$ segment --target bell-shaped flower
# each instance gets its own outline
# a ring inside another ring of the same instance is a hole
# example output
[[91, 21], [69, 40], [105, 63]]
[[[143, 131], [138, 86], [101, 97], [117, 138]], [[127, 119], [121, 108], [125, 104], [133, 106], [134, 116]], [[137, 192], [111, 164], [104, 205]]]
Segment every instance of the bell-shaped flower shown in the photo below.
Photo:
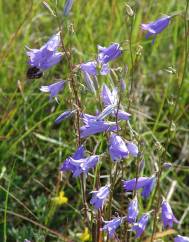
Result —
[[168, 25], [170, 21], [171, 17], [170, 16], [167, 16], [160, 18], [153, 22], [146, 24], [142, 24], [141, 26], [142, 30], [148, 31], [146, 35], [146, 38], [150, 37], [151, 35], [155, 36], [164, 30]]
[[113, 88], [112, 92], [105, 83], [102, 88], [101, 97], [102, 100], [105, 107], [111, 105], [117, 105], [118, 103], [118, 92], [117, 88]]
[[114, 235], [115, 237], [115, 232], [118, 227], [120, 226], [124, 219], [125, 218], [118, 217], [116, 218], [115, 218], [109, 221], [104, 221], [105, 224], [101, 230], [104, 231], [106, 231], [107, 232], [109, 237], [112, 238]]
[[64, 16], [67, 16], [69, 13], [72, 7], [74, 0], [66, 0], [64, 7], [64, 12], [63, 10]]
[[108, 47], [103, 47], [99, 45], [98, 46], [98, 61], [101, 63], [106, 64], [111, 61], [119, 57], [122, 53], [121, 48], [120, 50], [120, 45], [118, 43], [114, 43], [112, 44]]
[[150, 177], [149, 181], [147, 183], [143, 188], [143, 190], [141, 194], [144, 199], [147, 199], [150, 195], [155, 185], [156, 181], [156, 177], [155, 176], [151, 176], [153, 177]]
[[76, 111], [77, 110], [68, 110], [64, 112], [56, 118], [55, 123], [55, 124], [59, 124], [60, 123], [64, 120], [71, 117]]
[[97, 117], [97, 120], [103, 120], [104, 118], [108, 116], [115, 110], [116, 106], [114, 105], [110, 105], [106, 107], [105, 108]]
[[92, 75], [94, 76], [97, 75], [97, 69], [96, 71], [97, 63], [96, 61], [89, 61], [91, 62], [84, 63], [80, 65], [80, 69], [85, 73], [89, 73], [87, 74]]
[[109, 141], [109, 152], [112, 160], [114, 161], [118, 161], [128, 156], [128, 152], [129, 154], [127, 147], [125, 143], [121, 137], [115, 134], [111, 134]]
[[163, 200], [161, 207], [162, 211], [162, 213], [161, 218], [165, 229], [168, 225], [169, 228], [172, 228], [173, 227], [173, 223], [178, 223], [178, 221], [174, 215], [171, 208], [169, 204], [166, 200]]
[[174, 238], [174, 242], [189, 242], [189, 237], [178, 235]]
[[134, 223], [136, 220], [139, 212], [138, 207], [138, 201], [136, 196], [133, 200], [131, 200], [128, 207], [127, 220], [129, 223]]
[[109, 88], [105, 83], [102, 88], [101, 97], [103, 103], [105, 107], [112, 105], [116, 107], [111, 111], [111, 116], [116, 117], [117, 117], [118, 120], [129, 120], [131, 114], [126, 112], [122, 110], [121, 109], [117, 110], [118, 100], [118, 90], [115, 86], [112, 91]]
[[[72, 157], [68, 157], [63, 163], [60, 167], [60, 171], [64, 172], [65, 171], [72, 171], [70, 172], [74, 173], [76, 168], [75, 167], [74, 165], [70, 163], [70, 158]], [[85, 150], [83, 145], [81, 145], [72, 156], [73, 159], [78, 160], [79, 160], [85, 157]]]
[[137, 180], [137, 184], [136, 182], [136, 178], [129, 180], [123, 181], [123, 185], [124, 189], [128, 192], [128, 191], [132, 191], [136, 189], [137, 190], [142, 188], [143, 189], [142, 194], [142, 196], [146, 199], [150, 194], [153, 188], [155, 183], [156, 178], [154, 175], [150, 177], [139, 177]]
[[91, 201], [90, 199], [90, 204], [91, 204], [97, 209], [102, 209], [109, 195], [110, 191], [110, 186], [108, 185], [106, 185], [102, 187], [97, 191], [93, 191], [91, 192], [93, 195]]
[[122, 110], [118, 110], [117, 112], [117, 110], [113, 112], [112, 115], [114, 117], [118, 116], [117, 117], [117, 119], [120, 120], [127, 120], [125, 121], [129, 120], [129, 119], [131, 115], [131, 114]]
[[47, 86], [41, 86], [40, 91], [43, 92], [50, 93], [50, 99], [54, 98], [52, 97], [57, 97], [58, 93], [64, 88], [65, 82], [64, 80], [57, 82]]
[[49, 39], [49, 41], [39, 49], [31, 49], [27, 47], [27, 49], [26, 53], [29, 58], [29, 62], [28, 62], [30, 66], [35, 67], [42, 71], [43, 71], [51, 67], [59, 62], [61, 62], [60, 61], [62, 57], [62, 53], [57, 51], [58, 47], [60, 44], [60, 32], [58, 33]]
[[119, 128], [116, 123], [117, 122], [110, 122], [101, 120], [97, 120], [97, 118], [96, 116], [88, 115], [84, 114], [86, 115], [83, 115], [83, 121], [85, 125], [80, 128], [80, 132], [81, 138], [85, 138], [91, 135], [104, 132], [117, 131]]
[[132, 230], [136, 232], [135, 238], [139, 238], [142, 234], [144, 231], [149, 220], [149, 215], [147, 212], [145, 215], [144, 213], [137, 223], [134, 223], [133, 228], [132, 226]]
[[69, 162], [74, 168], [73, 176], [76, 177], [80, 175], [82, 173], [87, 174], [89, 170], [90, 169], [94, 168], [99, 160], [99, 156], [97, 155], [92, 155], [94, 156], [90, 156], [86, 158], [82, 158], [78, 160], [79, 159], [74, 159], [71, 157], [70, 156]]
[[128, 142], [127, 144], [127, 148], [129, 152], [129, 154], [133, 156], [133, 157], [137, 157], [139, 152], [138, 149], [137, 145], [131, 142]]

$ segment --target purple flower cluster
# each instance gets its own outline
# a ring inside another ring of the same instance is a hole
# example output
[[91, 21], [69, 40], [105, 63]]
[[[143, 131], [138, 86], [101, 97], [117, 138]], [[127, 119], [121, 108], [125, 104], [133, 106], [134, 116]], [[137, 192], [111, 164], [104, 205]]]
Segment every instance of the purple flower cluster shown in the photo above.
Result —
[[[83, 124], [80, 128], [80, 138], [82, 139], [97, 134], [105, 132], [109, 132], [108, 137], [108, 149], [110, 157], [113, 162], [119, 162], [128, 157], [140, 158], [139, 148], [133, 141], [129, 141], [122, 137], [118, 133], [121, 125], [119, 125], [121, 121], [128, 121], [132, 115], [126, 112], [119, 101], [118, 87], [109, 88], [106, 84], [103, 84], [100, 97], [103, 105], [103, 109], [99, 114], [95, 116], [84, 113], [79, 109], [67, 110], [56, 118], [55, 123], [58, 124], [66, 119], [79, 112]], [[84, 76], [86, 85], [89, 91], [96, 93], [97, 85], [97, 75], [106, 75], [110, 73], [109, 63], [123, 54], [122, 50], [119, 43], [114, 43], [106, 47], [98, 46], [98, 53], [96, 59], [79, 65], [79, 68], [82, 72]], [[139, 238], [145, 230], [150, 218], [150, 212], [142, 214], [138, 220], [139, 210], [139, 204], [137, 198], [139, 195], [137, 191], [134, 198], [129, 202], [127, 210], [127, 215], [123, 217], [118, 216], [108, 221], [104, 221], [104, 226], [100, 229], [106, 232], [110, 239], [114, 237], [117, 229], [127, 220], [132, 231], [135, 231], [135, 238]], [[26, 53], [29, 58], [29, 65], [33, 68], [42, 72], [59, 63], [63, 55], [58, 49], [60, 42], [60, 33], [51, 37], [48, 42], [39, 49], [32, 49], [28, 48]], [[90, 170], [95, 168], [100, 159], [100, 155], [94, 155], [86, 156], [84, 146], [82, 145], [77, 148], [74, 154], [65, 159], [60, 168], [60, 172], [71, 172], [75, 178], [83, 174], [87, 175]], [[156, 183], [156, 175], [152, 175], [148, 177], [142, 176], [128, 180], [123, 180], [123, 187], [127, 193], [142, 189], [141, 195], [145, 200], [149, 197]], [[112, 192], [112, 183], [101, 187], [91, 192], [92, 196], [90, 203], [98, 212], [101, 212]], [[147, 32], [146, 38], [153, 36], [154, 38], [169, 25], [171, 18], [169, 15], [147, 24], [142, 24], [141, 28]], [[173, 227], [173, 223], [178, 223], [168, 202], [164, 199], [161, 206], [161, 218], [164, 228], [169, 227]], [[63, 80], [46, 86], [41, 86], [40, 91], [50, 94], [50, 99], [55, 98], [64, 87], [66, 81]], [[74, 0], [66, 0], [64, 8], [64, 15], [67, 16], [72, 8]], [[179, 235], [174, 238], [174, 242], [188, 242], [189, 238]], [[125, 84], [121, 79], [121, 86], [125, 91]], [[105, 119], [109, 116], [111, 121]], [[169, 165], [167, 163], [165, 167]]]
[[48, 42], [39, 49], [31, 49], [27, 47], [27, 51], [26, 53], [29, 58], [29, 62], [28, 63], [31, 67], [35, 67], [41, 70], [42, 71], [46, 70], [59, 63], [62, 58], [62, 53], [57, 51], [58, 48], [60, 44], [60, 33], [57, 33], [57, 34], [50, 38]]

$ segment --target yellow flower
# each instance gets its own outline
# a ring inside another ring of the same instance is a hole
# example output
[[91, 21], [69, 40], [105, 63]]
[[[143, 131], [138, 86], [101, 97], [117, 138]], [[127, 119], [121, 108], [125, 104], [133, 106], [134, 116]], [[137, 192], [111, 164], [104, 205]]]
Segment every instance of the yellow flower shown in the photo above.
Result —
[[62, 205], [68, 202], [68, 198], [64, 196], [64, 192], [62, 191], [60, 191], [59, 196], [55, 197], [51, 200], [55, 201], [53, 202], [58, 205]]
[[85, 231], [79, 236], [82, 242], [89, 241], [90, 237], [89, 231], [87, 227], [83, 230]]

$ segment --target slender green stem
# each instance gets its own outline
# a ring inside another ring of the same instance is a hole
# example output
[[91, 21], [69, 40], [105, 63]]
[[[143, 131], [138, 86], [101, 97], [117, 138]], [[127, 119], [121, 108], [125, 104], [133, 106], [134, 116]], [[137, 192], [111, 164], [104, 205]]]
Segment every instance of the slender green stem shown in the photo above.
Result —
[[15, 165], [15, 161], [14, 160], [13, 165], [11, 171], [11, 173], [9, 179], [8, 187], [6, 193], [5, 201], [4, 216], [4, 225], [3, 230], [4, 238], [4, 242], [8, 241], [7, 240], [7, 212], [8, 204], [9, 192], [12, 180], [13, 173]]
[[153, 229], [151, 237], [151, 242], [153, 242], [156, 231], [157, 218], [157, 214], [159, 210], [160, 205], [161, 197], [160, 180], [163, 169], [162, 164], [163, 160], [164, 161], [167, 151], [169, 143], [170, 143], [171, 137], [170, 132], [171, 134], [171, 128], [174, 121], [174, 118], [177, 107], [179, 103], [180, 94], [184, 83], [186, 72], [187, 65], [188, 51], [188, 41], [187, 28], [188, 30], [187, 21], [187, 15], [189, 3], [189, 0], [186, 1], [185, 21], [185, 38], [184, 57], [184, 67], [181, 81], [177, 94], [174, 107], [172, 112], [170, 121], [169, 123], [167, 136], [165, 148], [160, 159], [160, 165], [159, 170], [157, 176], [157, 184], [155, 192], [153, 197], [155, 200], [156, 193], [158, 192], [157, 204], [155, 210], [154, 216]]

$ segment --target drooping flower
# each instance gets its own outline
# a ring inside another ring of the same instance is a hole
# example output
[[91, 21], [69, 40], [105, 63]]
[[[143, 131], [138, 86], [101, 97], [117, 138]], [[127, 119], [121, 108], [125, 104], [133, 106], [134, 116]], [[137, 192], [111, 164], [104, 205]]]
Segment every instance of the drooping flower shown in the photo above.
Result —
[[129, 142], [127, 144], [127, 148], [129, 152], [129, 154], [133, 156], [133, 157], [137, 157], [138, 155], [138, 151], [139, 153], [137, 145], [133, 144], [135, 143]]
[[56, 124], [58, 124], [64, 120], [72, 116], [76, 111], [77, 110], [68, 110], [70, 111], [66, 111], [64, 112], [56, 118], [55, 123]]
[[[70, 157], [68, 157], [62, 164], [60, 167], [60, 171], [64, 172], [65, 171], [72, 171], [72, 173], [74, 173], [76, 168], [75, 167], [75, 166], [70, 163]], [[85, 150], [83, 145], [81, 145], [72, 156], [75, 160], [77, 160], [81, 159], [85, 157]]]
[[144, 30], [148, 31], [146, 35], [146, 38], [148, 38], [152, 35], [155, 36], [164, 30], [168, 25], [170, 21], [171, 17], [170, 16], [166, 16], [161, 18], [160, 18], [153, 22], [146, 24], [142, 24], [141, 26], [142, 30]]
[[57, 82], [47, 86], [41, 86], [40, 91], [43, 92], [50, 93], [50, 99], [52, 99], [52, 98], [57, 96], [58, 94], [63, 88], [65, 84], [65, 81], [63, 80], [58, 82]]
[[113, 117], [116, 117], [117, 115], [118, 120], [127, 120], [125, 121], [129, 120], [129, 119], [131, 115], [131, 114], [122, 110], [117, 110], [119, 111], [115, 110], [112, 114]]
[[69, 13], [72, 7], [74, 0], [66, 0], [64, 7], [64, 12], [63, 10], [64, 16], [67, 16]]
[[118, 92], [117, 88], [113, 88], [112, 92], [105, 83], [102, 88], [101, 97], [102, 100], [105, 107], [111, 105], [117, 105], [118, 101]]
[[137, 190], [142, 188], [143, 189], [142, 194], [143, 197], [146, 198], [149, 196], [154, 186], [154, 185], [156, 178], [154, 175], [150, 177], [139, 177], [137, 180], [137, 185], [136, 182], [136, 178], [130, 180], [124, 181], [123, 182], [123, 186], [126, 191], [132, 191], [136, 189]]
[[113, 131], [117, 131], [119, 128], [115, 122], [110, 122], [101, 120], [97, 120], [97, 118], [96, 116], [88, 115], [84, 114], [83, 117], [83, 121], [85, 125], [80, 128], [80, 132], [81, 138], [85, 138], [91, 135], [99, 133]]
[[138, 201], [136, 196], [134, 199], [130, 201], [128, 208], [127, 221], [130, 223], [134, 223], [136, 220], [139, 212], [138, 207]]
[[97, 69], [96, 71], [97, 63], [96, 61], [89, 61], [91, 62], [84, 63], [80, 65], [81, 70], [85, 73], [89, 73], [87, 74], [95, 76], [97, 75]]
[[43, 45], [40, 49], [31, 49], [27, 47], [27, 49], [26, 53], [29, 58], [29, 62], [28, 62], [31, 67], [35, 67], [42, 71], [43, 71], [50, 68], [51, 67], [56, 64], [59, 63], [62, 57], [62, 53], [57, 51], [58, 47], [60, 44], [60, 32], [55, 35], [51, 37], [47, 43]]
[[110, 105], [106, 107], [105, 108], [97, 117], [97, 120], [102, 120], [109, 115], [115, 110], [116, 106], [114, 105]]
[[168, 169], [172, 167], [174, 165], [168, 162], [166, 162], [163, 164], [163, 168]]
[[102, 209], [109, 195], [110, 191], [110, 186], [108, 185], [106, 185], [102, 187], [97, 191], [93, 191], [91, 192], [93, 195], [92, 199], [90, 200], [90, 204], [91, 204], [97, 209]]
[[151, 176], [153, 177], [150, 177], [148, 182], [147, 183], [143, 188], [143, 190], [141, 194], [144, 199], [147, 199], [150, 195], [154, 187], [156, 181], [156, 177], [155, 176]]
[[100, 63], [107, 64], [108, 62], [113, 60], [119, 57], [122, 53], [121, 48], [120, 50], [120, 45], [118, 43], [114, 43], [112, 44], [108, 47], [103, 47], [99, 45], [98, 46], [98, 60]]
[[136, 232], [135, 238], [139, 238], [141, 236], [145, 229], [149, 219], [149, 215], [147, 212], [145, 215], [144, 213], [137, 223], [134, 223], [134, 226], [132, 228], [133, 231], [137, 231]]
[[111, 158], [113, 161], [117, 161], [122, 159], [128, 156], [128, 152], [129, 154], [127, 147], [125, 143], [121, 137], [115, 134], [111, 134], [109, 141], [109, 151]]
[[174, 242], [189, 242], [189, 237], [178, 235], [174, 238]]
[[109, 221], [104, 221], [105, 224], [101, 230], [104, 231], [106, 231], [111, 239], [115, 234], [116, 229], [120, 226], [124, 219], [125, 218], [117, 217], [119, 218], [115, 218]]
[[84, 77], [86, 78], [84, 78], [86, 86], [88, 90], [89, 91], [95, 94], [96, 94], [96, 90], [94, 82], [90, 75], [86, 72], [84, 72]]
[[[99, 156], [97, 155], [93, 155], [91, 156], [90, 156], [86, 158], [82, 158], [78, 160], [79, 159], [74, 159], [71, 157], [70, 156], [69, 163], [73, 166], [74, 166], [73, 176], [76, 177], [80, 175], [82, 173], [87, 174], [89, 170], [90, 169], [94, 168], [99, 160]], [[71, 168], [70, 170], [72, 170]]]
[[165, 228], [168, 226], [170, 228], [174, 227], [173, 226], [173, 223], [178, 223], [178, 221], [174, 215], [171, 208], [169, 204], [166, 200], [163, 200], [161, 207], [162, 209], [162, 214], [161, 218], [164, 225], [164, 229]]
[[115, 106], [114, 111], [113, 109], [111, 115], [118, 118], [118, 120], [129, 120], [131, 114], [126, 112], [122, 110], [121, 109], [117, 110], [118, 100], [118, 90], [115, 86], [112, 91], [109, 88], [105, 83], [102, 88], [101, 97], [103, 103], [105, 107], [112, 105]]

